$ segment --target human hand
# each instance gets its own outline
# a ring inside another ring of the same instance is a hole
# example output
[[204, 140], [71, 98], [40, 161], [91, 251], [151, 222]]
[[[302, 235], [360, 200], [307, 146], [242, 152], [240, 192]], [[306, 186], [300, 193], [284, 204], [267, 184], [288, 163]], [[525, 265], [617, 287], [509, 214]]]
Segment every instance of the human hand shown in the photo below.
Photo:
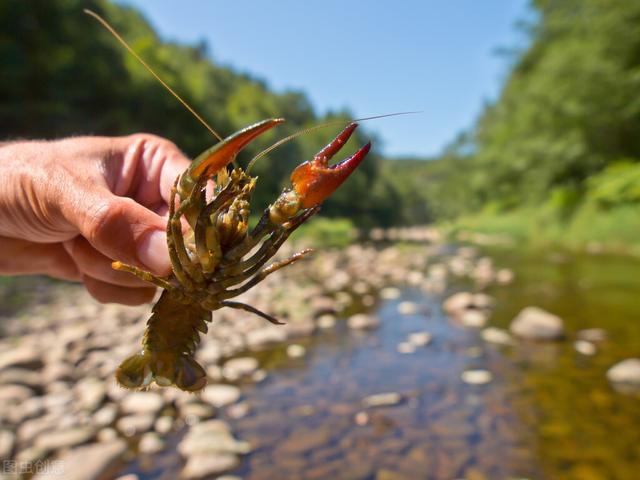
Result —
[[135, 305], [151, 300], [156, 289], [129, 274], [113, 270], [110, 265], [114, 259], [144, 268], [158, 275], [168, 275], [170, 270], [165, 231], [170, 193], [175, 179], [190, 163], [174, 144], [162, 138], [147, 134], [136, 134], [123, 137], [79, 137], [53, 141], [13, 142], [0, 147], [0, 274], [43, 274], [58, 278], [83, 281], [88, 291], [99, 301]]

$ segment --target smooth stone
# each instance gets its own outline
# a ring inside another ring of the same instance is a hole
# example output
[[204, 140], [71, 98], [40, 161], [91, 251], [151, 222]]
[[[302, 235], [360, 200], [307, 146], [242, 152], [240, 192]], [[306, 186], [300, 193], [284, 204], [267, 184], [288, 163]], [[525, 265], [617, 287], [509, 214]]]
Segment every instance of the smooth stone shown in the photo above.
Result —
[[251, 377], [253, 382], [258, 383], [262, 382], [263, 381], [267, 378], [268, 374], [266, 370], [260, 369], [259, 368]]
[[211, 418], [215, 416], [216, 412], [215, 408], [211, 405], [206, 403], [196, 402], [190, 402], [186, 403], [180, 407], [180, 414], [185, 418], [190, 417], [194, 417], [199, 420]]
[[240, 357], [231, 359], [224, 363], [222, 370], [222, 375], [229, 380], [233, 381], [245, 376], [251, 375], [259, 368], [259, 364], [258, 360], [252, 357]]
[[404, 354], [409, 354], [414, 353], [416, 349], [415, 345], [409, 342], [402, 342], [397, 345], [396, 349], [399, 353]]
[[277, 326], [269, 326], [262, 328], [249, 331], [246, 335], [246, 343], [250, 349], [259, 349], [268, 346], [284, 342], [287, 338], [287, 332], [284, 328], [280, 328]]
[[380, 297], [383, 299], [387, 300], [391, 300], [396, 299], [400, 297], [401, 293], [400, 289], [399, 289], [395, 287], [386, 287], [380, 290]]
[[42, 354], [44, 350], [29, 346], [21, 346], [0, 353], [0, 371], [10, 367], [21, 368], [29, 370], [37, 370], [43, 368]]
[[173, 417], [167, 416], [161, 416], [155, 421], [154, 426], [154, 430], [160, 434], [165, 435], [171, 431], [173, 427], [174, 423]]
[[245, 401], [246, 402], [239, 402], [228, 406], [226, 410], [227, 415], [231, 418], [236, 419], [243, 418], [248, 415], [251, 410], [251, 407], [249, 403]]
[[32, 480], [43, 480], [64, 478], [66, 480], [94, 480], [105, 477], [109, 473], [110, 473], [127, 450], [127, 445], [125, 441], [118, 439], [113, 441], [105, 443], [93, 444], [81, 447], [75, 448], [64, 453], [58, 460], [63, 470], [61, 475], [57, 475], [53, 472], [36, 474]]
[[306, 349], [304, 346], [297, 344], [292, 344], [287, 346], [286, 352], [288, 357], [293, 358], [299, 358], [304, 357], [306, 353]]
[[370, 420], [370, 417], [368, 412], [364, 411], [359, 411], [361, 412], [356, 413], [354, 417], [354, 422], [359, 426], [364, 426], [368, 424]]
[[398, 304], [397, 307], [398, 312], [403, 315], [412, 315], [417, 313], [418, 311], [418, 307], [416, 303], [407, 301], [403, 301]]
[[99, 430], [95, 438], [101, 443], [107, 443], [112, 441], [118, 438], [119, 436], [118, 432], [113, 428], [107, 427]]
[[124, 414], [148, 414], [157, 415], [164, 406], [164, 400], [160, 394], [153, 392], [132, 392], [128, 394], [121, 400], [120, 405]]
[[514, 279], [514, 275], [513, 271], [509, 269], [503, 268], [504, 269], [499, 269], [496, 273], [495, 279], [498, 284], [504, 285], [512, 283], [513, 279]]
[[486, 384], [492, 381], [493, 377], [490, 371], [482, 369], [475, 369], [473, 370], [467, 370], [462, 373], [461, 376], [462, 381], [468, 384], [473, 385], [481, 385]]
[[95, 436], [95, 430], [91, 427], [72, 427], [72, 428], [48, 431], [42, 433], [37, 436], [34, 443], [35, 447], [46, 451], [55, 450], [76, 446], [87, 442]]
[[24, 368], [15, 367], [11, 367], [0, 371], [0, 384], [17, 384], [26, 386], [32, 389], [39, 389], [42, 381], [41, 374], [38, 372], [29, 370]]
[[365, 397], [362, 401], [363, 405], [366, 407], [374, 407], [391, 406], [399, 404], [402, 400], [402, 395], [396, 392], [387, 392], [383, 393], [375, 394]]
[[107, 391], [103, 380], [95, 377], [87, 377], [79, 381], [76, 386], [76, 391], [79, 398], [79, 405], [83, 408], [90, 411], [94, 411], [102, 404], [106, 397]]
[[563, 322], [561, 318], [537, 307], [530, 306], [523, 309], [511, 323], [510, 329], [513, 334], [526, 339], [537, 340], [558, 340], [563, 338], [565, 334]]
[[19, 404], [23, 402], [33, 396], [33, 391], [29, 388], [23, 385], [11, 384], [7, 384], [3, 385], [0, 385], [0, 404], [4, 405], [13, 404]]
[[426, 346], [432, 341], [432, 336], [429, 332], [424, 331], [420, 332], [416, 332], [410, 333], [407, 337], [407, 341], [413, 345], [417, 347], [421, 347]]
[[116, 420], [118, 412], [117, 406], [114, 403], [105, 405], [94, 413], [91, 418], [94, 424], [102, 427], [107, 426], [111, 424]]
[[287, 334], [287, 338], [305, 338], [313, 335], [316, 329], [316, 325], [314, 321], [310, 318], [308, 319], [288, 322], [284, 327]]
[[483, 312], [479, 310], [475, 309], [468, 309], [459, 314], [459, 321], [464, 325], [468, 327], [479, 328], [484, 327], [487, 322], [487, 315]]
[[576, 340], [573, 344], [575, 350], [579, 353], [586, 356], [591, 356], [597, 353], [597, 349], [595, 345], [591, 342], [583, 340]]
[[359, 314], [355, 314], [348, 318], [347, 323], [349, 328], [358, 330], [371, 329], [377, 328], [379, 326], [380, 322], [378, 318], [374, 316], [361, 313]]
[[0, 460], [5, 460], [10, 458], [16, 443], [16, 437], [14, 433], [8, 430], [0, 430]]
[[249, 443], [235, 439], [232, 434], [228, 424], [220, 420], [209, 420], [209, 421], [195, 424], [187, 433], [178, 446], [178, 450], [181, 455], [185, 457], [208, 452], [211, 453], [220, 452], [238, 454], [246, 454], [251, 451], [251, 447]]
[[147, 433], [143, 434], [138, 445], [138, 451], [145, 454], [150, 454], [157, 453], [161, 451], [165, 448], [165, 443], [160, 436], [156, 433], [152, 432]]
[[181, 473], [181, 478], [188, 480], [203, 479], [235, 469], [240, 463], [239, 457], [233, 454], [227, 453], [217, 453], [212, 455], [211, 453], [206, 453], [194, 455], [189, 457]]
[[218, 408], [234, 403], [239, 400], [241, 396], [241, 392], [239, 388], [231, 385], [221, 384], [215, 384], [206, 386], [201, 395], [202, 400], [207, 402]]
[[442, 307], [444, 311], [450, 314], [455, 314], [469, 308], [473, 305], [473, 294], [469, 292], [459, 292], [452, 295], [446, 299], [443, 303]]
[[608, 337], [606, 330], [599, 328], [591, 328], [587, 329], [579, 330], [576, 335], [577, 339], [593, 343], [600, 343], [606, 341]]
[[640, 388], [640, 358], [630, 358], [617, 363], [608, 370], [606, 374], [607, 378], [611, 383], [636, 388]]
[[336, 323], [336, 316], [332, 314], [323, 314], [318, 317], [316, 321], [317, 322], [317, 326], [321, 329], [330, 329], [335, 327]]
[[481, 338], [486, 342], [501, 345], [509, 346], [515, 343], [508, 331], [495, 327], [489, 327], [482, 330], [481, 334]]
[[155, 415], [146, 413], [148, 414], [134, 414], [121, 417], [116, 423], [117, 429], [123, 433], [127, 437], [146, 432], [152, 429], [155, 421]]

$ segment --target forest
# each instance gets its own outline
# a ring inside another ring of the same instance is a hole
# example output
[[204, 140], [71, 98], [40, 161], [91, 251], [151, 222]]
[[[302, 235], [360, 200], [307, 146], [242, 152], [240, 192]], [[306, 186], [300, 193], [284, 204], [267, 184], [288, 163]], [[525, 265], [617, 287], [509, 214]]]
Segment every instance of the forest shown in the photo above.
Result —
[[[360, 227], [438, 223], [454, 227], [512, 234], [516, 237], [578, 246], [596, 242], [618, 245], [637, 244], [640, 218], [640, 3], [623, 0], [532, 0], [533, 18], [520, 25], [529, 39], [525, 48], [508, 52], [509, 70], [498, 98], [488, 103], [476, 122], [458, 134], [436, 159], [390, 159], [374, 153], [322, 209], [325, 216], [347, 218]], [[166, 136], [193, 157], [216, 140], [104, 30], [81, 11], [88, 7], [105, 16], [174, 89], [219, 131], [227, 134], [263, 118], [281, 116], [288, 120], [276, 135], [266, 136], [249, 150], [241, 163], [282, 137], [308, 127], [335, 120], [350, 121], [351, 113], [341, 110], [320, 115], [302, 91], [274, 92], [265, 81], [216, 62], [205, 43], [186, 45], [164, 41], [137, 10], [104, 0], [35, 0], [28, 2], [9, 0], [0, 3], [0, 55], [3, 60], [3, 74], [0, 78], [0, 139], [5, 140], [89, 134], [116, 135], [144, 131]], [[261, 177], [256, 195], [258, 205], [265, 205], [288, 183], [288, 174], [296, 164], [309, 158], [341, 128], [333, 124], [294, 139], [259, 161], [254, 171]], [[370, 136], [367, 123], [352, 142], [352, 150]]]

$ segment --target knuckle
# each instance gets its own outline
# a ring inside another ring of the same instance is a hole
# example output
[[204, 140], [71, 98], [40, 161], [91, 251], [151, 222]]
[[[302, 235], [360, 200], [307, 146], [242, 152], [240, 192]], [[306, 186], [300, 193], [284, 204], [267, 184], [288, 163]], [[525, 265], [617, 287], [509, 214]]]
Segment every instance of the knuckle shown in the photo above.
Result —
[[110, 236], [117, 232], [113, 231], [122, 217], [125, 207], [125, 202], [119, 199], [111, 199], [109, 200], [101, 201], [87, 212], [86, 225], [84, 231], [85, 238], [91, 243], [99, 243]]

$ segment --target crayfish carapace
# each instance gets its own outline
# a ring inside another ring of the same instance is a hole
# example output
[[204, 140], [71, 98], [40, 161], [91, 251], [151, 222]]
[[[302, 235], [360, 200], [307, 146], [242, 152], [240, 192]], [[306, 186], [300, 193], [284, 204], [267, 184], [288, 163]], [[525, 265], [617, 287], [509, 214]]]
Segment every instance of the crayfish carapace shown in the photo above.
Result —
[[[328, 165], [329, 160], [351, 136], [358, 124], [351, 123], [311, 160], [300, 164], [291, 175], [292, 188], [284, 190], [272, 205], [266, 208], [256, 226], [249, 233], [248, 220], [251, 195], [257, 180], [238, 167], [228, 172], [227, 166], [245, 145], [262, 133], [281, 123], [283, 119], [269, 119], [248, 127], [228, 137], [196, 158], [191, 165], [176, 181], [172, 191], [167, 229], [167, 240], [173, 272], [168, 278], [160, 278], [136, 267], [115, 262], [114, 269], [127, 271], [164, 289], [147, 324], [141, 351], [126, 359], [116, 371], [116, 380], [126, 388], [139, 388], [147, 386], [153, 381], [162, 386], [174, 385], [183, 390], [198, 391], [206, 385], [206, 373], [193, 357], [200, 339], [199, 332], [207, 333], [207, 322], [211, 320], [211, 311], [226, 307], [244, 310], [258, 315], [274, 323], [281, 323], [273, 317], [250, 306], [230, 299], [248, 290], [272, 273], [300, 259], [311, 250], [304, 250], [285, 260], [266, 265], [293, 231], [318, 211], [320, 203], [330, 195], [364, 159], [370, 148], [370, 142], [347, 159], [333, 166]], [[206, 187], [209, 179], [215, 180], [214, 196], [207, 202]], [[182, 218], [188, 223], [187, 231], [183, 232]]]
[[[275, 318], [251, 306], [231, 299], [250, 289], [270, 274], [300, 259], [311, 250], [304, 250], [285, 260], [266, 265], [293, 231], [318, 211], [320, 205], [359, 165], [370, 149], [369, 143], [347, 159], [333, 166], [328, 163], [355, 131], [357, 124], [352, 122], [311, 160], [300, 164], [291, 174], [292, 188], [284, 190], [272, 205], [267, 207], [255, 227], [249, 233], [248, 224], [251, 198], [257, 179], [241, 168], [227, 169], [240, 151], [258, 136], [281, 123], [284, 119], [268, 119], [245, 128], [223, 139], [145, 63], [108, 23], [93, 11], [84, 11], [95, 18], [199, 120], [221, 141], [198, 156], [176, 180], [171, 193], [167, 226], [167, 242], [173, 273], [164, 279], [130, 265], [114, 261], [113, 268], [130, 273], [165, 290], [153, 308], [142, 342], [142, 350], [123, 361], [116, 371], [116, 380], [125, 388], [145, 388], [153, 382], [161, 386], [174, 385], [185, 391], [198, 391], [206, 385], [206, 372], [193, 358], [202, 333], [206, 333], [212, 311], [225, 307], [248, 311], [279, 325]], [[254, 160], [303, 132], [299, 132], [280, 141], [258, 155]], [[211, 180], [215, 184], [213, 195], [208, 199], [207, 187]]]

